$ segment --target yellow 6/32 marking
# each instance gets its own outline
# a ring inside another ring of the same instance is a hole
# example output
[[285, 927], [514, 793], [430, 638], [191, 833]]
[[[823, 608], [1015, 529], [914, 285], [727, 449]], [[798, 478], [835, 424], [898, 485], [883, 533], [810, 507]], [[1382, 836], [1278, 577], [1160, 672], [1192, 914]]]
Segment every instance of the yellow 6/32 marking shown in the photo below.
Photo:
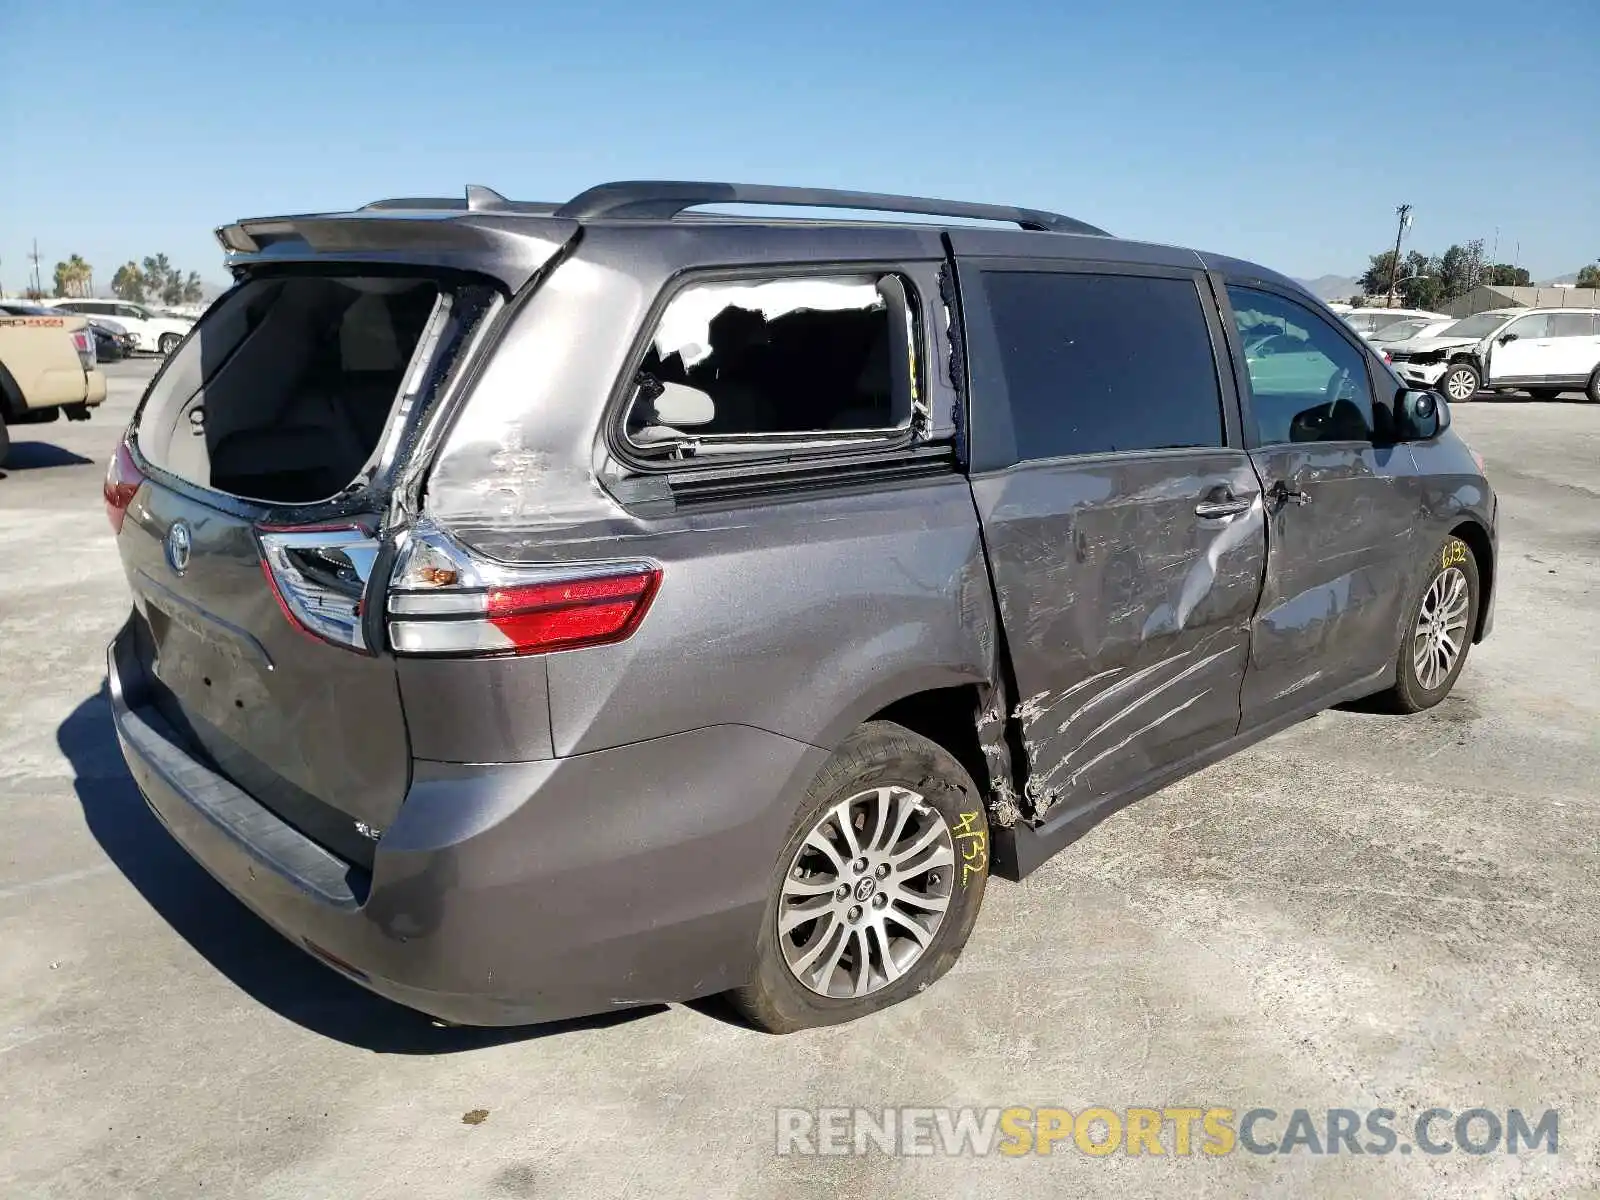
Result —
[[1467, 547], [1461, 541], [1453, 541], [1446, 544], [1441, 553], [1441, 570], [1466, 560], [1467, 554]]
[[975, 874], [980, 874], [987, 868], [987, 832], [980, 823], [981, 812], [962, 813], [952, 832], [956, 842], [961, 844], [962, 869], [961, 886], [967, 888], [970, 877]]

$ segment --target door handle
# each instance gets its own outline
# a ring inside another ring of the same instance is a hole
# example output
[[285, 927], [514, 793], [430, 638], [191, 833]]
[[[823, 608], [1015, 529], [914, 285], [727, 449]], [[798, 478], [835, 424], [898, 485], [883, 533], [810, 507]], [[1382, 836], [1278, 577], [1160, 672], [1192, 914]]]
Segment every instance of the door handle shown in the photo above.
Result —
[[1225, 498], [1201, 501], [1195, 507], [1195, 516], [1205, 519], [1219, 519], [1238, 515], [1251, 510], [1255, 499], [1229, 496]]
[[1311, 495], [1303, 491], [1293, 487], [1279, 479], [1274, 485], [1269, 494], [1274, 503], [1280, 507], [1285, 504], [1292, 503], [1298, 505], [1305, 505], [1310, 503], [1312, 499]]

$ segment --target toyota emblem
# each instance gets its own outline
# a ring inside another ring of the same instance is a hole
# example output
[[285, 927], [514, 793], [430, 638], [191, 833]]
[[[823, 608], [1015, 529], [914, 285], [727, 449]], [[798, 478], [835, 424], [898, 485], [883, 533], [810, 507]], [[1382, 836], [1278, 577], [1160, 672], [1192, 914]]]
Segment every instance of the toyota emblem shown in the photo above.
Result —
[[192, 535], [189, 527], [183, 520], [174, 521], [168, 532], [165, 545], [167, 562], [176, 574], [182, 575], [189, 564], [192, 547]]

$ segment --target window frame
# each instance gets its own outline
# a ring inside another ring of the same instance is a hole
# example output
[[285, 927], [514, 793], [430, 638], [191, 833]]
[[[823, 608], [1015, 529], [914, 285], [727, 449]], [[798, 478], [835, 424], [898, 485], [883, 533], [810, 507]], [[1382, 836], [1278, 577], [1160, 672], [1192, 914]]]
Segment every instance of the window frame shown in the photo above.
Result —
[[[1393, 398], [1380, 389], [1374, 367], [1376, 356], [1369, 343], [1336, 314], [1319, 310], [1303, 295], [1269, 280], [1231, 276], [1214, 271], [1208, 273], [1214, 297], [1219, 310], [1232, 362], [1241, 413], [1246, 448], [1252, 450], [1276, 447], [1339, 446], [1378, 447], [1390, 445], [1393, 441], [1382, 437], [1383, 428], [1393, 429]], [[1267, 441], [1260, 438], [1260, 423], [1255, 414], [1253, 390], [1235, 313], [1228, 292], [1229, 286], [1260, 292], [1297, 306], [1329, 327], [1357, 353], [1366, 370], [1369, 394], [1372, 399], [1373, 436], [1369, 439], [1344, 439], [1314, 442]], [[1379, 416], [1381, 407], [1387, 416]]]
[[[911, 260], [832, 260], [807, 262], [693, 267], [672, 275], [658, 291], [634, 335], [622, 370], [614, 382], [606, 406], [602, 434], [605, 450], [631, 475], [680, 475], [688, 472], [722, 470], [746, 466], [758, 472], [762, 467], [789, 462], [901, 451], [931, 442], [929, 352], [930, 301]], [[634, 394], [634, 380], [649, 351], [662, 316], [677, 297], [693, 287], [721, 283], [817, 279], [895, 275], [905, 288], [916, 374], [909, 421], [881, 430], [799, 431], [790, 433], [746, 435], [750, 443], [773, 442], [773, 449], [682, 457], [643, 457], [626, 433], [626, 419]]]
[[[1162, 264], [1095, 260], [1059, 260], [1011, 256], [960, 256], [957, 261], [965, 340], [967, 426], [969, 430], [969, 466], [972, 474], [1039, 465], [1090, 463], [1138, 458], [1210, 455], [1245, 449], [1236, 380], [1228, 365], [1224, 329], [1203, 270]], [[1004, 378], [982, 380], [976, 387], [974, 343], [981, 340], [993, 348], [991, 356], [998, 365], [998, 348], [988, 293], [983, 278], [988, 272], [1157, 278], [1189, 283], [1195, 288], [1197, 304], [1204, 320], [1210, 344], [1221, 419], [1222, 444], [1211, 446], [1121, 450], [1034, 458], [1022, 456], [1017, 448], [1009, 393]], [[978, 394], [990, 386], [996, 390], [992, 396]]]

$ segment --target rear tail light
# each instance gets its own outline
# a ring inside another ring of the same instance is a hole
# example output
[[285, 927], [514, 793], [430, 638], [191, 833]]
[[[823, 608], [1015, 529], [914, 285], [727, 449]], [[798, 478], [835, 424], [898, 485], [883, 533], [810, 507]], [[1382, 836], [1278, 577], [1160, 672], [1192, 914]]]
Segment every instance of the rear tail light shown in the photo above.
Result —
[[139, 488], [145, 480], [133, 460], [126, 436], [118, 444], [109, 463], [103, 487], [103, 496], [107, 516], [114, 533], [120, 533], [127, 511]]
[[369, 649], [363, 628], [363, 602], [380, 543], [366, 530], [354, 525], [291, 528], [270, 526], [258, 527], [263, 573], [283, 614], [292, 624], [314, 638], [366, 653]]
[[82, 367], [86, 370], [96, 365], [97, 360], [96, 349], [93, 337], [87, 329], [74, 331], [71, 335]]
[[525, 655], [612, 643], [626, 639], [639, 627], [660, 584], [661, 570], [652, 563], [627, 561], [516, 568], [475, 559], [436, 531], [413, 535], [397, 562], [387, 604], [389, 639], [397, 654], [469, 656], [509, 654]]

